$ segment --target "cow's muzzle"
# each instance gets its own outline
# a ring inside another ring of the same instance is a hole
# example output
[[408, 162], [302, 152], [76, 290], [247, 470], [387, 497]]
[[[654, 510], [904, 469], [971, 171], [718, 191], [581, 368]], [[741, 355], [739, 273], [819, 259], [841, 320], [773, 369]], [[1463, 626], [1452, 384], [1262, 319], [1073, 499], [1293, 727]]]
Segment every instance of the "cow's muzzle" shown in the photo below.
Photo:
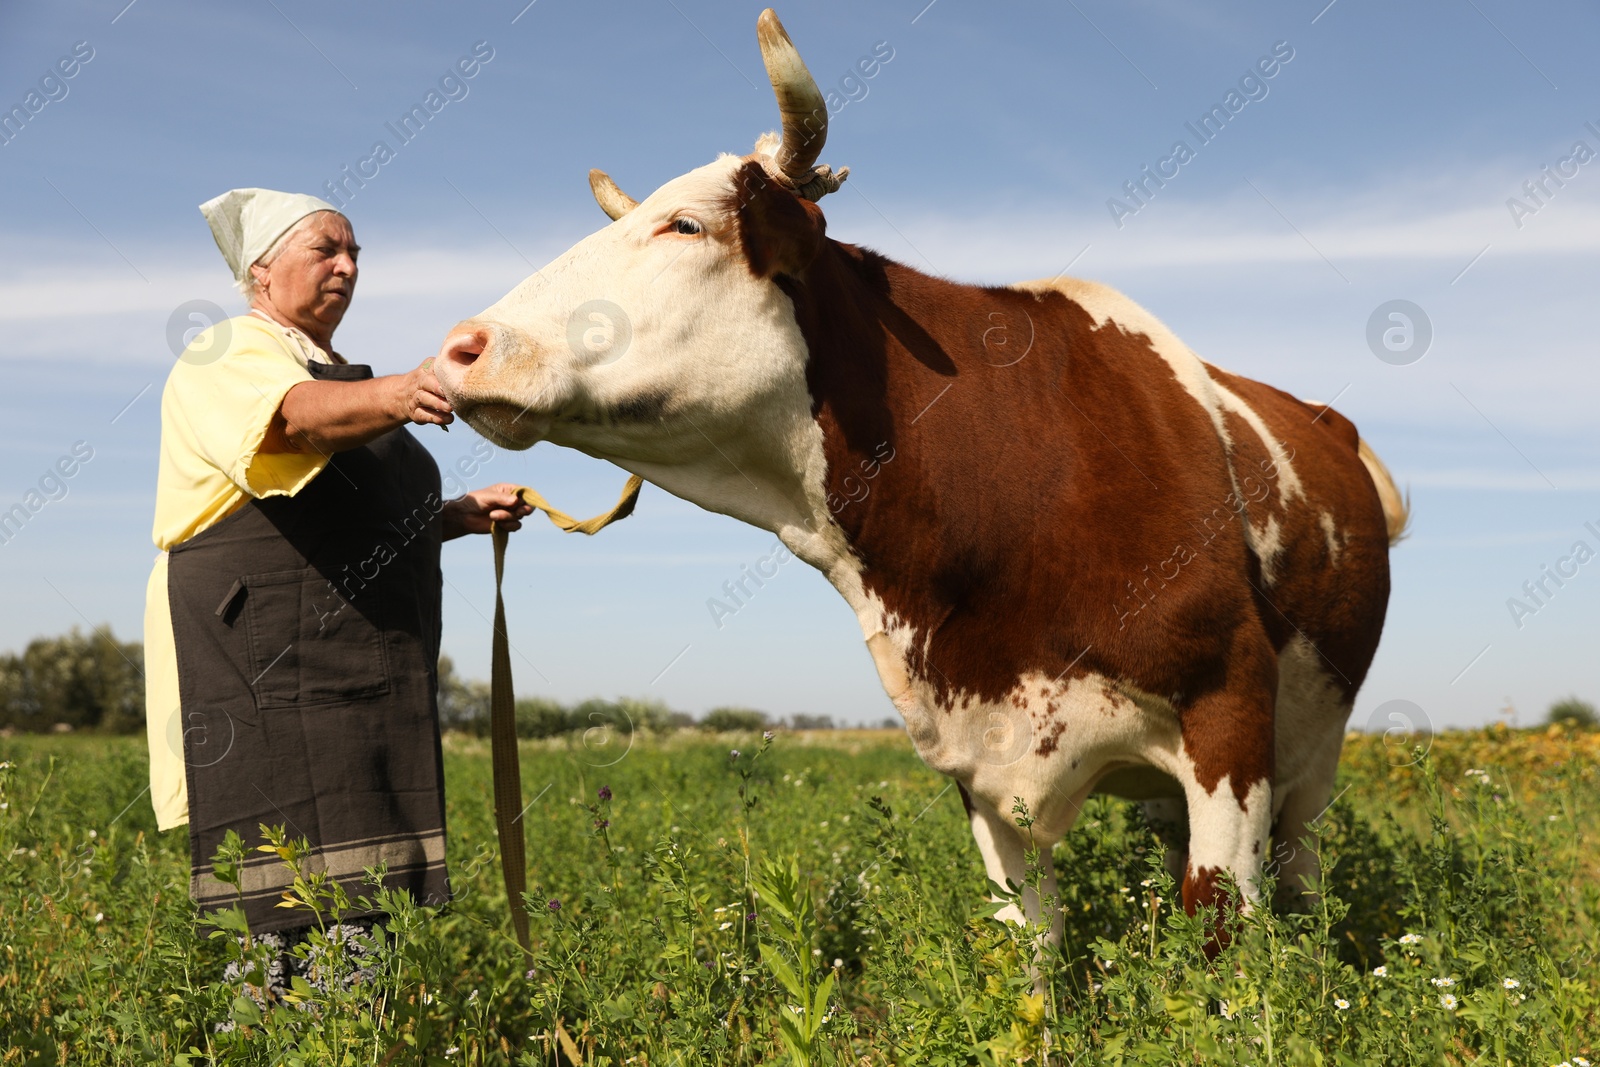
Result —
[[529, 448], [548, 434], [553, 406], [548, 389], [541, 386], [532, 340], [514, 326], [468, 318], [449, 332], [432, 367], [443, 391], [458, 415], [497, 445], [517, 449]]

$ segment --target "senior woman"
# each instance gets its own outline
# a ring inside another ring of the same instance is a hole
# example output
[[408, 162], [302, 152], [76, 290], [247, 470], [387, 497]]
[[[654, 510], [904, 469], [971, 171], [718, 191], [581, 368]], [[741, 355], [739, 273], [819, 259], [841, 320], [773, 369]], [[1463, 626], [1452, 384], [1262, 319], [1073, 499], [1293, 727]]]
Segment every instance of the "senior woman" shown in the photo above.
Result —
[[443, 783], [436, 701], [440, 621], [439, 542], [500, 523], [514, 530], [528, 510], [510, 485], [495, 485], [445, 502], [434, 460], [405, 428], [409, 424], [447, 426], [454, 418], [427, 361], [405, 374], [380, 376], [339, 356], [331, 342], [355, 292], [358, 250], [348, 218], [319, 198], [260, 189], [234, 189], [200, 207], [251, 311], [198, 335], [172, 368], [164, 390], [154, 538], [161, 551], [148, 585], [145, 630], [152, 801], [162, 830], [188, 822], [194, 899], [206, 911], [242, 904], [250, 929], [284, 951], [267, 984], [282, 987], [298, 963], [286, 953], [315, 919], [306, 910], [277, 907], [293, 875], [273, 856], [250, 849], [235, 886], [218, 879], [212, 857], [230, 829], [255, 847], [264, 823], [310, 841], [310, 862], [361, 895], [363, 867], [387, 865], [387, 884], [435, 906], [450, 898], [444, 860]]

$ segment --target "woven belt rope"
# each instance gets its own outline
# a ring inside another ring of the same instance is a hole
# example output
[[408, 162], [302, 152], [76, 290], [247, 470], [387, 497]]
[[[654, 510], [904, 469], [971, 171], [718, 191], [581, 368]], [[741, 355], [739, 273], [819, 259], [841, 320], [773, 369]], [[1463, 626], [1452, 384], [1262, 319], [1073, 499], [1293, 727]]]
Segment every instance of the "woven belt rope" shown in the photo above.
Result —
[[[515, 704], [502, 590], [507, 531], [495, 524], [492, 531], [495, 578], [495, 607], [492, 644], [491, 690], [491, 740], [494, 804], [504, 881], [517, 941], [525, 951], [529, 948], [529, 926], [524, 900], [526, 885], [526, 849], [522, 815], [520, 764], [515, 727]], [[520, 499], [546, 515], [553, 524], [564, 531], [591, 535], [632, 513], [643, 481], [635, 474], [628, 481], [616, 505], [605, 513], [580, 521], [551, 506], [537, 491], [527, 486], [516, 488]]]

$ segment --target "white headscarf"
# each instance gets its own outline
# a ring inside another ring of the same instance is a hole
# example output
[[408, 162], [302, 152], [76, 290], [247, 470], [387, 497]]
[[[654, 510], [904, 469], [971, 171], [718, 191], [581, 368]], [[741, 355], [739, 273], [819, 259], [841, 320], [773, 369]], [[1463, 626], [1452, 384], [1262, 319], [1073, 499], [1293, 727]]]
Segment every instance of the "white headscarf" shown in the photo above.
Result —
[[320, 211], [339, 211], [332, 204], [314, 196], [257, 188], [241, 188], [231, 190], [201, 205], [199, 209], [207, 220], [216, 242], [236, 280], [242, 286], [249, 275], [249, 268], [290, 228], [307, 215]]

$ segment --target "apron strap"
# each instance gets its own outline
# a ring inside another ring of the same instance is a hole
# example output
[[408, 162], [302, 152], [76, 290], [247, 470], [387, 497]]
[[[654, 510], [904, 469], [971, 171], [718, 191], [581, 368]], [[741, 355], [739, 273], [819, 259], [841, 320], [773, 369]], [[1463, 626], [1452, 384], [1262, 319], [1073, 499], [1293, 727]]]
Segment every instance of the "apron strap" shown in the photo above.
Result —
[[[515, 726], [515, 705], [502, 591], [504, 561], [508, 532], [495, 523], [492, 528], [495, 581], [495, 605], [492, 645], [490, 724], [495, 814], [504, 881], [517, 941], [525, 951], [529, 949], [529, 921], [523, 898], [526, 888], [526, 864], [519, 754]], [[537, 491], [527, 486], [517, 487], [518, 497], [546, 515], [561, 530], [591, 535], [633, 512], [643, 480], [637, 475], [631, 475], [617, 503], [608, 512], [580, 521], [551, 506]]]

